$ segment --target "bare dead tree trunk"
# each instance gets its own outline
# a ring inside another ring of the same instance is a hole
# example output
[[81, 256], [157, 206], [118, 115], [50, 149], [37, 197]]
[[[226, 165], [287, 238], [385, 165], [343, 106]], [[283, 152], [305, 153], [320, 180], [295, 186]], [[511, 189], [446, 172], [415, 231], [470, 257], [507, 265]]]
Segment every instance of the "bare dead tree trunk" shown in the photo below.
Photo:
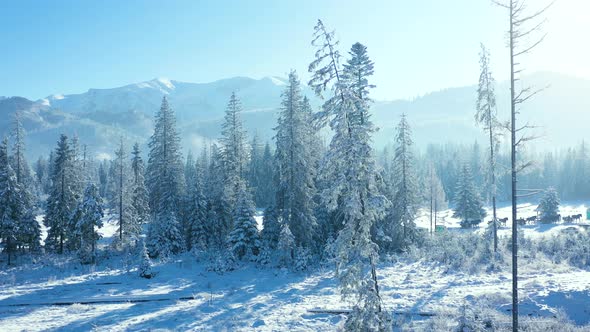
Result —
[[518, 250], [517, 231], [517, 205], [516, 188], [517, 184], [516, 163], [516, 129], [515, 125], [516, 117], [515, 92], [514, 88], [515, 84], [514, 74], [514, 25], [513, 21], [514, 5], [514, 1], [510, 0], [510, 28], [509, 32], [510, 62], [511, 105], [511, 179], [511, 194], [512, 236], [512, 314], [513, 322], [512, 326], [513, 332], [518, 332], [518, 259], [517, 254]]
[[[516, 94], [515, 87], [515, 82], [519, 79], [515, 76], [523, 71], [515, 67], [521, 64], [515, 61], [518, 57], [529, 53], [544, 40], [546, 34], [527, 45], [522, 45], [529, 40], [530, 34], [541, 30], [544, 20], [534, 22], [544, 14], [553, 2], [531, 15], [525, 13], [526, 8], [524, 0], [510, 0], [506, 3], [499, 0], [492, 0], [492, 2], [509, 10], [509, 40], [510, 62], [511, 108], [511, 117], [509, 129], [511, 134], [511, 183], [512, 205], [512, 309], [513, 322], [512, 327], [513, 332], [518, 332], [518, 263], [517, 208], [517, 174], [532, 163], [528, 162], [517, 166], [517, 148], [522, 144], [537, 137], [521, 135], [518, 139], [517, 134], [526, 129], [535, 128], [526, 124], [521, 127], [516, 128], [516, 116], [519, 106], [541, 91], [542, 89], [531, 91], [531, 87], [523, 88]], [[538, 190], [525, 190], [529, 193], [520, 196], [527, 196], [537, 194]]]

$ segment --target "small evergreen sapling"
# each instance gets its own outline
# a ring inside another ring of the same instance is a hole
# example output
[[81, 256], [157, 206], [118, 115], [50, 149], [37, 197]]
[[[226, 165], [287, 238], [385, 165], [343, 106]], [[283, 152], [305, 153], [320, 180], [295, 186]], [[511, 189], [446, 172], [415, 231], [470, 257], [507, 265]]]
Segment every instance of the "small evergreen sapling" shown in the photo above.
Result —
[[143, 278], [150, 279], [155, 276], [155, 274], [152, 269], [152, 263], [149, 257], [145, 242], [144, 238], [141, 242], [140, 259], [139, 272], [139, 276]]
[[295, 242], [295, 238], [291, 232], [288, 224], [284, 223], [281, 227], [281, 230], [277, 247], [279, 258], [278, 256], [280, 266], [291, 266], [294, 258]]
[[155, 257], [160, 257], [165, 259], [169, 257], [173, 254], [178, 254], [183, 248], [182, 237], [178, 229], [178, 221], [175, 213], [171, 211], [166, 212], [161, 212], [157, 214], [155, 220], [150, 225], [148, 233], [147, 245], [149, 249], [150, 256]]
[[252, 259], [257, 255], [261, 246], [260, 243], [256, 220], [254, 218], [254, 209], [252, 200], [244, 185], [241, 185], [238, 194], [238, 198], [236, 208], [234, 215], [234, 229], [229, 235], [229, 241], [232, 250], [236, 257], [241, 260], [245, 258]]
[[545, 223], [549, 223], [554, 222], [558, 220], [559, 209], [560, 201], [557, 192], [552, 186], [545, 191], [544, 195], [541, 200], [537, 209], [539, 213], [539, 217], [541, 222]]

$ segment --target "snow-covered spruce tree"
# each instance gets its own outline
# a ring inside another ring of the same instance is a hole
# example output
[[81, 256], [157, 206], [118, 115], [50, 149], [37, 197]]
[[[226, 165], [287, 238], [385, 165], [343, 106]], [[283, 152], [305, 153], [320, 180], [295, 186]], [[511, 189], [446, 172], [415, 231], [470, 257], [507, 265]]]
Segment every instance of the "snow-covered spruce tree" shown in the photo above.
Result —
[[49, 229], [46, 241], [46, 247], [48, 250], [55, 251], [61, 254], [64, 250], [64, 246], [68, 241], [72, 241], [72, 246], [75, 248], [79, 242], [69, 225], [70, 218], [80, 198], [77, 191], [77, 174], [74, 164], [74, 154], [69, 144], [67, 136], [61, 134], [54, 156], [54, 161], [52, 167], [51, 180], [52, 184], [46, 206], [46, 213], [44, 223]]
[[111, 179], [114, 183], [115, 192], [113, 205], [118, 217], [118, 224], [117, 237], [113, 240], [113, 244], [116, 248], [121, 249], [125, 246], [135, 244], [137, 241], [141, 232], [141, 225], [134, 210], [133, 202], [132, 181], [130, 174], [130, 169], [128, 159], [128, 155], [121, 137], [118, 149], [115, 152], [115, 158], [113, 161], [114, 177]]
[[315, 192], [316, 210], [317, 210], [319, 191], [317, 188], [318, 177], [318, 173], [321, 161], [325, 153], [325, 143], [323, 138], [318, 133], [321, 128], [318, 128], [318, 124], [315, 120], [315, 115], [309, 100], [307, 96], [304, 96], [302, 105], [305, 116], [308, 119], [309, 123], [307, 127], [306, 142], [306, 146], [308, 146], [309, 154], [309, 158], [308, 162], [310, 166], [310, 171], [314, 182]]
[[206, 250], [209, 236], [207, 226], [207, 200], [204, 191], [203, 180], [204, 164], [196, 163], [194, 167], [194, 175], [188, 177], [192, 180], [192, 184], [187, 182], [187, 199], [185, 203], [186, 214], [188, 223], [187, 228], [188, 232], [187, 243], [187, 250]]
[[541, 222], [546, 223], [556, 222], [558, 219], [560, 200], [557, 191], [553, 187], [549, 187], [545, 192], [541, 199], [537, 209], [539, 214], [539, 218]]
[[469, 165], [465, 163], [462, 168], [462, 170], [457, 183], [455, 197], [455, 204], [453, 217], [461, 219], [461, 226], [464, 228], [472, 227], [480, 223], [486, 215], [481, 199], [475, 188]]
[[3, 247], [3, 251], [7, 254], [8, 259], [7, 261], [10, 266], [12, 257], [15, 253], [18, 245], [19, 225], [24, 206], [22, 189], [17, 180], [16, 175], [9, 162], [8, 149], [8, 141], [5, 137], [0, 145], [0, 237]]
[[183, 238], [178, 228], [179, 222], [175, 211], [162, 209], [157, 212], [154, 220], [150, 223], [147, 237], [148, 243], [147, 243], [149, 252], [152, 257], [160, 257], [165, 259], [182, 251], [184, 247]]
[[413, 153], [413, 142], [411, 136], [411, 128], [404, 113], [402, 114], [400, 121], [397, 127], [397, 134], [395, 140], [395, 148], [393, 161], [392, 165], [393, 169], [393, 185], [394, 191], [392, 195], [392, 206], [385, 221], [385, 227], [379, 231], [383, 237], [383, 243], [386, 248], [396, 250], [401, 250], [405, 248], [413, 242], [417, 235], [417, 230], [415, 221], [418, 205], [418, 194], [415, 170], [415, 163]]
[[227, 217], [233, 215], [227, 202], [224, 198], [224, 172], [222, 158], [218, 147], [213, 143], [210, 148], [210, 155], [207, 176], [205, 182], [205, 186], [207, 194], [207, 227], [210, 233], [209, 244], [215, 247], [220, 248], [225, 245], [226, 237], [229, 231], [231, 223], [229, 223]]
[[258, 189], [257, 191], [260, 196], [260, 207], [267, 207], [275, 204], [276, 195], [275, 190], [276, 186], [275, 185], [275, 157], [269, 142], [265, 142], [264, 147], [259, 165], [260, 171], [259, 169]]
[[366, 55], [366, 47], [359, 43], [354, 44], [350, 52], [351, 58], [342, 70], [340, 66], [340, 53], [334, 48], [338, 45], [334, 38], [334, 33], [326, 30], [322, 22], [318, 21], [315, 30], [313, 44], [317, 47], [316, 58], [308, 67], [313, 76], [309, 84], [319, 95], [332, 83], [332, 96], [324, 103], [322, 115], [330, 118], [330, 126], [334, 132], [322, 171], [329, 184], [322, 194], [325, 203], [331, 211], [337, 210], [342, 217], [343, 227], [339, 232], [336, 242], [337, 252], [337, 276], [340, 281], [342, 295], [346, 298], [352, 296], [356, 303], [354, 312], [349, 317], [346, 324], [346, 330], [391, 330], [391, 325], [382, 309], [378, 288], [375, 266], [378, 255], [378, 248], [371, 238], [371, 231], [376, 220], [384, 215], [390, 202], [377, 191], [376, 180], [377, 176], [371, 143], [371, 135], [375, 130], [369, 115], [370, 100], [368, 96], [369, 90], [372, 86], [368, 82], [368, 77], [373, 74], [373, 65]]
[[497, 227], [496, 202], [496, 193], [497, 189], [496, 178], [496, 153], [499, 143], [498, 136], [501, 134], [500, 129], [501, 125], [497, 118], [497, 113], [495, 91], [495, 82], [490, 69], [489, 51], [481, 43], [480, 64], [480, 75], [479, 80], [475, 119], [478, 124], [482, 125], [488, 136], [489, 140], [489, 156], [487, 165], [488, 181], [487, 180], [488, 194], [491, 198], [492, 208], [492, 226], [494, 241], [494, 249], [496, 252], [498, 246]]
[[278, 255], [279, 260], [279, 264], [282, 266], [288, 267], [292, 265], [294, 259], [296, 246], [295, 243], [295, 239], [287, 223], [283, 223], [280, 227], [280, 232], [278, 242], [276, 247]]
[[41, 229], [39, 224], [35, 218], [34, 210], [39, 198], [34, 194], [39, 192], [35, 187], [35, 183], [29, 167], [24, 155], [25, 149], [25, 142], [24, 144], [25, 132], [21, 120], [21, 115], [18, 111], [15, 115], [14, 124], [12, 135], [13, 142], [12, 151], [12, 155], [10, 159], [13, 169], [15, 172], [17, 181], [22, 191], [22, 208], [19, 213], [17, 241], [19, 246], [26, 247], [32, 252], [40, 250]]
[[[82, 151], [78, 135], [74, 134], [71, 140], [71, 148], [73, 157], [72, 162], [72, 171], [74, 175], [72, 179], [73, 181], [73, 189], [75, 190], [77, 198], [81, 199], [84, 193], [86, 184], [83, 179], [84, 179], [83, 170]], [[71, 228], [74, 229], [76, 225], [70, 225]]]
[[275, 193], [275, 186], [273, 182], [274, 178], [274, 166], [275, 160], [268, 141], [263, 145], [257, 133], [255, 134], [250, 144], [250, 160], [247, 172], [247, 181], [254, 194], [254, 198], [255, 206], [260, 207], [267, 207], [274, 204], [276, 194]]
[[289, 75], [289, 82], [282, 94], [282, 101], [275, 138], [276, 142], [276, 175], [278, 180], [276, 204], [284, 223], [287, 223], [295, 239], [295, 246], [308, 247], [312, 244], [317, 223], [314, 214], [314, 205], [315, 185], [313, 177], [314, 173], [311, 152], [308, 140], [310, 121], [309, 115], [304, 108], [299, 79], [293, 70]]
[[161, 107], [155, 118], [154, 134], [150, 137], [149, 148], [149, 155], [146, 180], [150, 197], [150, 208], [154, 216], [150, 223], [147, 241], [148, 250], [152, 256], [165, 256], [178, 253], [182, 250], [184, 244], [180, 229], [178, 218], [182, 205], [182, 197], [184, 189], [184, 176], [182, 158], [180, 148], [180, 139], [177, 132], [175, 115], [168, 103], [167, 98], [163, 97]]
[[228, 237], [228, 241], [236, 258], [242, 260], [244, 259], [251, 260], [257, 255], [261, 246], [257, 227], [257, 223], [254, 218], [255, 210], [249, 193], [244, 185], [241, 185], [238, 189], [236, 207], [234, 214], [234, 227]]
[[263, 228], [261, 232], [261, 237], [264, 247], [270, 250], [276, 249], [279, 241], [281, 230], [281, 225], [279, 222], [279, 217], [277, 212], [274, 206], [270, 206], [265, 209], [263, 217]]
[[25, 132], [22, 124], [21, 113], [16, 111], [12, 131], [12, 155], [10, 158], [11, 165], [16, 175], [18, 182], [22, 185], [32, 185], [33, 180], [30, 168], [24, 156], [25, 148], [24, 140], [25, 138]]
[[[77, 200], [76, 204], [79, 203], [84, 195], [85, 187], [84, 176], [82, 166], [83, 165], [80, 144], [80, 140], [76, 134], [73, 135], [70, 146], [72, 151], [72, 181], [72, 189]], [[80, 236], [76, 230], [76, 223], [73, 222], [70, 214], [70, 218], [67, 225], [68, 230], [68, 234], [70, 234], [70, 238], [66, 244], [67, 249], [71, 251], [77, 251], [80, 247], [81, 240]], [[76, 209], [77, 205], [73, 205], [73, 209]]]
[[[163, 97], [160, 109], [155, 116], [154, 132], [149, 141], [149, 146], [148, 163], [146, 173], [146, 183], [148, 187], [150, 202], [150, 207], [153, 213], [162, 208], [168, 208], [178, 212], [184, 187], [184, 169], [182, 159], [179, 135], [177, 131], [175, 114], [169, 105], [166, 97]], [[170, 206], [160, 206], [164, 203]]]
[[[236, 209], [238, 197], [238, 193], [242, 186], [246, 186], [245, 181], [248, 159], [248, 155], [246, 137], [246, 133], [244, 129], [240, 114], [242, 111], [241, 103], [234, 92], [232, 93], [225, 112], [224, 121], [222, 125], [221, 149], [220, 151], [223, 168], [223, 199], [229, 210], [234, 213]], [[221, 215], [225, 222], [221, 231], [222, 236], [228, 234], [233, 228], [233, 219], [231, 215]]]
[[133, 180], [132, 181], [132, 194], [131, 203], [133, 208], [134, 218], [139, 226], [148, 223], [150, 217], [149, 200], [148, 192], [145, 184], [144, 171], [144, 163], [141, 155], [141, 151], [138, 143], [135, 143], [132, 151], [131, 168]]
[[246, 176], [249, 187], [252, 189], [255, 206], [260, 207], [268, 207], [271, 201], [269, 198], [273, 194], [266, 191], [268, 189], [265, 185], [267, 181], [266, 180], [270, 175], [264, 173], [264, 158], [263, 160], [264, 152], [264, 147], [261, 142], [258, 134], [255, 132], [250, 144], [250, 159]]
[[103, 226], [102, 219], [103, 215], [103, 201], [99, 194], [99, 190], [95, 184], [89, 184], [85, 190], [84, 197], [72, 214], [73, 223], [76, 223], [76, 232], [81, 242], [78, 251], [78, 256], [83, 264], [94, 264], [96, 261], [96, 245], [101, 236], [96, 230]]
[[150, 279], [155, 275], [152, 269], [152, 263], [148, 254], [148, 252], [145, 243], [145, 239], [142, 239], [141, 244], [140, 256], [139, 258], [140, 262], [139, 266], [138, 271], [139, 276], [143, 278]]

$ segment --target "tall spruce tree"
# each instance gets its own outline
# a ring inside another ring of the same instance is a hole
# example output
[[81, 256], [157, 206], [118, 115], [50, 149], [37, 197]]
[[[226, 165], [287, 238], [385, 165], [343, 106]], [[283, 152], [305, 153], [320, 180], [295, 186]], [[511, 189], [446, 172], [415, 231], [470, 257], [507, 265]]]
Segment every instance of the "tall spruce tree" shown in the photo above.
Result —
[[81, 241], [78, 252], [81, 262], [87, 264], [96, 262], [96, 249], [97, 243], [101, 236], [96, 230], [103, 226], [102, 219], [104, 215], [102, 198], [100, 197], [98, 187], [94, 184], [89, 184], [85, 190], [83, 199], [78, 205], [72, 215], [72, 219], [76, 226], [76, 231]]
[[185, 207], [187, 219], [187, 250], [205, 250], [207, 247], [209, 234], [207, 224], [207, 200], [204, 191], [204, 165], [198, 162], [193, 165], [194, 171], [194, 175], [187, 177], [193, 182], [187, 183], [187, 199], [185, 203]]
[[0, 145], [0, 239], [3, 245], [3, 251], [7, 254], [8, 259], [7, 261], [10, 266], [12, 257], [15, 253], [18, 245], [19, 227], [19, 221], [21, 220], [24, 206], [22, 189], [17, 180], [16, 174], [10, 164], [8, 153], [8, 141], [5, 137]]
[[415, 170], [415, 162], [413, 152], [413, 142], [411, 136], [411, 128], [408, 122], [405, 114], [402, 114], [400, 121], [397, 127], [397, 134], [395, 140], [395, 148], [393, 162], [393, 177], [394, 181], [393, 186], [394, 189], [392, 207], [388, 217], [391, 218], [391, 228], [385, 228], [392, 233], [392, 241], [388, 247], [395, 249], [401, 249], [406, 247], [415, 240], [417, 231], [415, 221], [418, 205], [418, 194]]
[[340, 281], [342, 296], [352, 296], [356, 301], [355, 309], [346, 322], [346, 330], [392, 330], [382, 309], [375, 267], [378, 256], [378, 248], [371, 238], [371, 231], [376, 220], [382, 217], [389, 204], [388, 200], [378, 192], [376, 181], [377, 175], [371, 142], [371, 135], [375, 130], [369, 115], [370, 101], [368, 94], [371, 86], [367, 78], [373, 74], [373, 64], [367, 56], [366, 47], [359, 43], [353, 45], [350, 52], [351, 58], [342, 70], [340, 63], [340, 58], [333, 32], [328, 32], [322, 22], [318, 19], [312, 44], [317, 47], [316, 58], [308, 67], [313, 76], [309, 84], [319, 95], [331, 85], [331, 96], [324, 104], [321, 116], [328, 121], [334, 133], [322, 170], [329, 184], [322, 194], [325, 203], [331, 211], [338, 210], [344, 224], [336, 239], [337, 255], [337, 275]]
[[22, 185], [28, 186], [32, 184], [32, 177], [30, 168], [24, 156], [25, 148], [25, 132], [22, 123], [22, 116], [20, 112], [16, 112], [14, 118], [12, 133], [12, 139], [13, 143], [12, 148], [12, 155], [10, 158], [12, 167], [15, 172], [18, 182]]
[[118, 238], [114, 243], [115, 246], [120, 247], [125, 245], [137, 243], [141, 230], [141, 226], [136, 211], [134, 211], [134, 206], [132, 180], [130, 176], [129, 157], [121, 136], [118, 149], [115, 152], [115, 158], [112, 163], [114, 172], [112, 179], [114, 190], [113, 204], [118, 218], [118, 230], [117, 232]]
[[478, 124], [482, 125], [489, 139], [489, 154], [487, 171], [488, 175], [488, 193], [491, 199], [492, 205], [492, 226], [494, 241], [494, 249], [496, 252], [498, 246], [497, 227], [496, 198], [497, 185], [496, 184], [496, 153], [499, 142], [498, 137], [500, 134], [500, 124], [497, 118], [497, 113], [495, 91], [495, 82], [490, 69], [489, 51], [481, 43], [480, 62], [480, 73], [478, 89], [478, 94], [475, 119]]
[[169, 106], [167, 98], [163, 97], [161, 107], [155, 118], [154, 134], [150, 137], [149, 148], [150, 148], [146, 176], [150, 200], [150, 208], [154, 217], [151, 221], [148, 234], [147, 244], [150, 255], [154, 256], [176, 254], [182, 250], [183, 244], [178, 217], [181, 211], [184, 182], [184, 176], [182, 158], [180, 148], [180, 140], [176, 127], [176, 119], [173, 111]]
[[314, 214], [314, 207], [315, 185], [314, 180], [313, 161], [308, 140], [310, 121], [310, 115], [304, 107], [299, 79], [293, 70], [289, 75], [289, 82], [282, 95], [283, 99], [276, 129], [276, 170], [278, 180], [276, 206], [281, 213], [283, 222], [288, 224], [295, 239], [295, 246], [308, 247], [312, 244], [317, 223]]
[[227, 218], [233, 214], [228, 203], [225, 199], [224, 192], [225, 180], [222, 156], [217, 145], [212, 144], [210, 148], [210, 155], [207, 176], [205, 182], [205, 186], [207, 194], [207, 226], [211, 234], [209, 243], [215, 247], [219, 247], [225, 244], [226, 237], [231, 229], [231, 219]]
[[[222, 126], [221, 149], [220, 154], [223, 167], [223, 203], [228, 208], [220, 211], [225, 214], [218, 216], [225, 221], [221, 226], [220, 232], [222, 237], [226, 237], [233, 228], [234, 219], [233, 214], [236, 210], [239, 191], [244, 187], [246, 191], [249, 191], [245, 181], [248, 159], [246, 136], [240, 114], [242, 111], [241, 103], [234, 92], [232, 93], [226, 109], [224, 120]], [[231, 212], [229, 215], [223, 212]]]
[[78, 175], [75, 168], [74, 152], [70, 146], [67, 136], [62, 134], [58, 142], [58, 145], [55, 151], [51, 177], [52, 184], [46, 206], [45, 224], [49, 229], [46, 241], [46, 246], [49, 250], [56, 251], [60, 254], [64, 252], [64, 246], [70, 240], [74, 249], [79, 242], [69, 226], [70, 217], [73, 211], [76, 207], [79, 199], [77, 188], [78, 184], [76, 178]]
[[144, 173], [144, 168], [145, 168], [143, 160], [141, 156], [141, 151], [138, 143], [135, 143], [133, 147], [132, 153], [131, 166], [133, 179], [132, 182], [132, 196], [131, 200], [133, 208], [134, 218], [138, 225], [146, 224], [150, 219], [149, 197], [145, 182]]
[[17, 181], [21, 189], [22, 201], [22, 209], [19, 213], [18, 228], [18, 242], [20, 246], [26, 247], [31, 251], [38, 251], [40, 247], [41, 230], [33, 212], [38, 199], [34, 194], [39, 192], [35, 188], [35, 183], [28, 164], [24, 156], [25, 148], [25, 132], [22, 123], [20, 111], [15, 114], [14, 125], [12, 135], [13, 142], [12, 151], [13, 153], [10, 159], [12, 162], [12, 166], [15, 172]]

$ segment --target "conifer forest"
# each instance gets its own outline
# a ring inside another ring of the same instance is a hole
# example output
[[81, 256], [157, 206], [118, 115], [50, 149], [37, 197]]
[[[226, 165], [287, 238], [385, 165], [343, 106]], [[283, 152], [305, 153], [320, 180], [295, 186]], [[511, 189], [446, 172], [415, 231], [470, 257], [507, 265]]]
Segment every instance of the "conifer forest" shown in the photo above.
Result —
[[[0, 331], [590, 331], [590, 146], [588, 142], [590, 71], [564, 55], [559, 68], [576, 65], [578, 76], [549, 71], [558, 51], [590, 55], [582, 36], [590, 30], [583, 1], [461, 0], [447, 5], [431, 0], [419, 0], [416, 4], [332, 2], [307, 3], [271, 1], [199, 3], [200, 15], [191, 2], [66, 4], [59, 0], [53, 9], [44, 4], [5, 2], [6, 13], [17, 15], [27, 9], [43, 18], [26, 29], [21, 23], [6, 35], [12, 18], [2, 25], [6, 63], [0, 93], [32, 96], [58, 90], [80, 92], [93, 84], [104, 87], [83, 93], [54, 94], [42, 99], [0, 96]], [[202, 84], [161, 78], [113, 88], [152, 72], [144, 68], [157, 68]], [[31, 50], [30, 34], [43, 32], [56, 48]], [[566, 49], [559, 16], [580, 25], [566, 34], [579, 38]], [[48, 66], [30, 80], [22, 62], [37, 68], [37, 60]], [[394, 87], [411, 90], [412, 99], [394, 95]], [[208, 77], [224, 77], [233, 72], [235, 77], [214, 81]], [[256, 78], [259, 72], [283, 75]], [[51, 74], [60, 66], [65, 78]], [[22, 68], [18, 78], [10, 66]], [[472, 19], [475, 28], [460, 25]], [[380, 31], [382, 23], [397, 26]], [[54, 26], [61, 16], [65, 27]]]

